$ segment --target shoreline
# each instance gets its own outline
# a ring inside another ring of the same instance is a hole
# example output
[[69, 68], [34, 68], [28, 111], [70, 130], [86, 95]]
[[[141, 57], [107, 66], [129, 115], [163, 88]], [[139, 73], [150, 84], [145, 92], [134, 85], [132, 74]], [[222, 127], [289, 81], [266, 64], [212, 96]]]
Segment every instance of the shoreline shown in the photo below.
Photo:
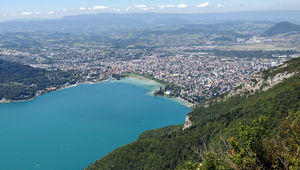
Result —
[[[155, 89], [151, 90], [149, 93], [150, 95], [158, 97], [165, 97], [184, 106], [192, 109], [195, 105], [196, 104], [191, 103], [188, 101], [180, 97], [176, 97], [167, 95], [163, 96], [158, 96], [154, 95], [154, 92], [157, 90], [159, 90], [159, 87], [155, 87]], [[135, 74], [133, 73], [128, 75], [129, 78], [134, 78], [139, 80], [151, 82], [152, 81], [163, 86], [160, 86], [164, 88], [166, 85], [160, 82], [156, 81], [152, 79], [150, 79], [141, 75]], [[154, 84], [153, 84], [154, 86], [156, 85]]]
[[78, 83], [71, 85], [64, 86], [60, 88], [58, 88], [54, 90], [43, 91], [43, 92], [38, 91], [34, 97], [28, 99], [18, 100], [14, 100], [3, 98], [0, 100], [0, 104], [16, 103], [23, 102], [32, 101], [34, 100], [41, 95], [44, 94], [51, 92], [62, 90], [70, 88], [75, 87], [82, 84], [93, 84], [102, 82], [109, 81], [109, 77], [108, 79], [101, 80], [94, 82], [89, 81]]
[[142, 81], [149, 82], [147, 83], [141, 84], [139, 83], [129, 82], [127, 83], [131, 83], [139, 85], [143, 85], [146, 86], [146, 85], [155, 87], [152, 89], [148, 89], [150, 90], [148, 94], [152, 96], [161, 97], [165, 97], [178, 103], [179, 104], [189, 108], [192, 108], [196, 105], [180, 97], [168, 96], [157, 96], [153, 93], [161, 87], [165, 87], [166, 85], [162, 83], [138, 74], [132, 73], [126, 77], [119, 80], [112, 78], [109, 77], [109, 78], [97, 81], [89, 81], [78, 83], [71, 85], [64, 86], [60, 88], [58, 88], [54, 90], [42, 91], [44, 92], [38, 91], [35, 96], [29, 99], [19, 100], [14, 100], [3, 98], [0, 100], [0, 104], [15, 103], [31, 101], [35, 100], [37, 97], [43, 94], [49, 93], [50, 92], [62, 90], [70, 88], [75, 87], [82, 84], [90, 84], [90, 85], [98, 83], [106, 82], [110, 80], [117, 81], [121, 81], [127, 79], [125, 78], [130, 78]]

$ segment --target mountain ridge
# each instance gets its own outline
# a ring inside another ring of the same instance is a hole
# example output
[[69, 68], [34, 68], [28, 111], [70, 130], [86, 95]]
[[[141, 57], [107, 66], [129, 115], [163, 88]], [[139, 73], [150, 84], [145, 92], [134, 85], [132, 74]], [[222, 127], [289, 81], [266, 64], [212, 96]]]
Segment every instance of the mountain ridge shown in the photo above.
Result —
[[92, 31], [96, 30], [101, 32], [120, 31], [120, 30], [133, 29], [150, 27], [156, 27], [165, 25], [169, 26], [183, 24], [208, 23], [212, 21], [245, 21], [245, 17], [249, 21], [273, 21], [271, 22], [287, 21], [300, 23], [300, 19], [296, 16], [300, 16], [300, 11], [244, 11], [240, 12], [209, 13], [188, 14], [160, 13], [128, 13], [123, 14], [113, 13], [86, 14], [66, 16], [58, 19], [51, 19], [39, 21], [26, 19], [30, 21], [9, 21], [0, 23], [0, 32], [19, 32], [50, 31], [71, 32]]
[[188, 129], [182, 130], [183, 125], [165, 127], [155, 130], [150, 130], [142, 133], [138, 139], [134, 142], [118, 148], [90, 166], [86, 169], [175, 169], [179, 166], [190, 160], [197, 159], [197, 155], [193, 150], [193, 146], [203, 146], [203, 142], [210, 146], [218, 147], [220, 144], [219, 137], [226, 138], [238, 135], [239, 124], [248, 122], [262, 116], [268, 117], [267, 127], [269, 128], [271, 136], [277, 135], [280, 131], [279, 125], [291, 112], [295, 113], [300, 110], [300, 77], [299, 73], [300, 69], [300, 58], [295, 58], [274, 69], [265, 71], [261, 74], [266, 75], [265, 80], [285, 72], [295, 72], [292, 77], [287, 77], [280, 82], [266, 90], [261, 89], [250, 95], [241, 95], [237, 94], [226, 99], [213, 102], [208, 106], [199, 105], [192, 110], [188, 115], [192, 124]]
[[263, 35], [263, 36], [267, 37], [274, 36], [274, 35], [286, 33], [294, 31], [300, 32], [300, 25], [298, 25], [285, 21], [278, 23], [273, 26], [266, 31]]

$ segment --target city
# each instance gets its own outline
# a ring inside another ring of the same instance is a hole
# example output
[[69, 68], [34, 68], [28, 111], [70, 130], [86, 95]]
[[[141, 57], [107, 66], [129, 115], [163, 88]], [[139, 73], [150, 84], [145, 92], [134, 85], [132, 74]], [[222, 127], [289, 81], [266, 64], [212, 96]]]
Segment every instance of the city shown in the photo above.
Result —
[[[74, 70], [80, 74], [81, 79], [77, 82], [94, 82], [106, 79], [113, 74], [121, 75], [131, 73], [149, 77], [172, 85], [172, 87], [168, 86], [161, 95], [173, 96], [182, 98], [191, 103], [196, 104], [213, 97], [224, 93], [237, 87], [255, 73], [267, 69], [274, 67], [288, 60], [299, 56], [299, 34], [288, 34], [283, 41], [282, 35], [270, 37], [262, 37], [258, 35], [263, 33], [266, 25], [272, 25], [267, 22], [263, 24], [253, 22], [252, 32], [247, 29], [247, 22], [233, 25], [224, 33], [224, 27], [217, 24], [212, 26], [207, 30], [197, 30], [198, 34], [195, 37], [195, 28], [190, 28], [183, 25], [177, 29], [181, 30], [177, 32], [172, 28], [159, 28], [130, 32], [107, 34], [91, 34], [49, 33], [45, 34], [37, 33], [13, 33], [6, 35], [0, 34], [1, 39], [0, 50], [0, 58], [25, 64], [38, 68], [44, 68], [50, 70], [54, 70], [58, 69], [63, 71]], [[30, 42], [24, 41], [25, 37], [32, 37]]]

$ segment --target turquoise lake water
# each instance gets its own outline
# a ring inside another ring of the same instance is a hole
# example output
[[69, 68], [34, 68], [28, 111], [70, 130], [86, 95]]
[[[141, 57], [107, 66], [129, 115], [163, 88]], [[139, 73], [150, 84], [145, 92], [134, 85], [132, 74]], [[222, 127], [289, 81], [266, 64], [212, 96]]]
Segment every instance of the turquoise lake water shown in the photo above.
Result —
[[168, 125], [179, 124], [184, 123], [185, 115], [191, 110], [178, 103], [167, 98], [152, 96], [148, 93], [159, 85], [135, 79], [130, 78], [119, 81], [111, 81], [98, 83], [91, 85], [87, 84], [83, 84], [70, 88], [56, 91], [42, 95], [32, 101], [18, 103], [0, 104], [0, 169], [7, 170], [32, 169], [55, 170], [79, 170], [85, 168], [92, 162], [97, 160], [118, 147], [134, 141], [140, 133], [146, 130], [158, 128]]

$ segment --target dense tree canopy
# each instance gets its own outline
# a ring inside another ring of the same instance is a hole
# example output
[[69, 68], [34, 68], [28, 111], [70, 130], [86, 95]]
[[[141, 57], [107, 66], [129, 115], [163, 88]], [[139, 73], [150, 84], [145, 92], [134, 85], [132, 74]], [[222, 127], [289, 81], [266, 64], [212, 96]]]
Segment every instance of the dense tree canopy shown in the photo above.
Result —
[[23, 100], [30, 99], [34, 97], [38, 91], [42, 92], [47, 91], [47, 88], [54, 87], [59, 88], [68, 83], [71, 84], [75, 84], [78, 78], [75, 73], [71, 71], [67, 72], [59, 71], [60, 70], [54, 71], [50, 71], [43, 69], [35, 68], [17, 63], [0, 60], [0, 101], [2, 97], [3, 98], [11, 100]]

